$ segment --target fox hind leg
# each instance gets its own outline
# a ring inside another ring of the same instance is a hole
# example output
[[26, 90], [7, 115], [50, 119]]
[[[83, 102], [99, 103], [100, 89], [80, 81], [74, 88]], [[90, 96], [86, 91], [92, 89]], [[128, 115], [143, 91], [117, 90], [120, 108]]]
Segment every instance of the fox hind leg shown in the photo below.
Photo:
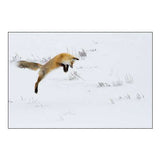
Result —
[[41, 76], [39, 76], [37, 82], [35, 84], [35, 93], [38, 93], [38, 85], [40, 81], [41, 81], [43, 77]]
[[44, 72], [40, 72], [37, 82], [35, 84], [35, 92], [37, 95], [38, 91], [38, 85], [40, 81], [44, 78], [45, 74]]

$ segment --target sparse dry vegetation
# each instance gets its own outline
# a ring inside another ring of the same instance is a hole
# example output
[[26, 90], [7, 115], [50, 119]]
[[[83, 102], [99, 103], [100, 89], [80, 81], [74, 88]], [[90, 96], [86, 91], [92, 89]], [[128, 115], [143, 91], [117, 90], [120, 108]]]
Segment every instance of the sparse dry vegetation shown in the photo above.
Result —
[[87, 57], [87, 54], [85, 50], [83, 48], [82, 51], [78, 51], [79, 56], [83, 59], [83, 58]]
[[125, 84], [132, 84], [133, 82], [133, 78], [130, 74], [126, 74], [124, 77], [124, 80], [120, 79], [114, 80], [111, 82], [98, 82], [97, 87], [117, 87], [121, 86]]
[[124, 78], [126, 83], [131, 84], [133, 83], [133, 78], [130, 74], [126, 74]]
[[76, 72], [78, 71], [75, 71], [71, 72], [69, 76], [69, 80], [73, 80], [84, 79]]
[[138, 100], [139, 101], [143, 99], [144, 99], [144, 95], [138, 92], [134, 94], [130, 94], [128, 93], [125, 95], [120, 96], [116, 97], [112, 98], [114, 97], [110, 98], [109, 99], [109, 104], [115, 104], [119, 102], [128, 101], [134, 101]]

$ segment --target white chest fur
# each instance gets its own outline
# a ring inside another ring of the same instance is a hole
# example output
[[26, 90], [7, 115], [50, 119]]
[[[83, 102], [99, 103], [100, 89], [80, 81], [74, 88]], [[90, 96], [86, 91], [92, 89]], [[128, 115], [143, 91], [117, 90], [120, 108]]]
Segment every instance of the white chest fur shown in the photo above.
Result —
[[66, 64], [71, 65], [71, 61], [68, 60], [66, 61], [61, 62], [65, 65], [68, 65]]

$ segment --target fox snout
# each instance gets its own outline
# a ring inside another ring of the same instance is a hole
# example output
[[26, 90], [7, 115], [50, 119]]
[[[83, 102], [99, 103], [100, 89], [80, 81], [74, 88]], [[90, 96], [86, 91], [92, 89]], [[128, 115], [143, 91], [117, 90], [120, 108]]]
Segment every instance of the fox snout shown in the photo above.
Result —
[[75, 57], [72, 59], [76, 60], [80, 60], [78, 58]]

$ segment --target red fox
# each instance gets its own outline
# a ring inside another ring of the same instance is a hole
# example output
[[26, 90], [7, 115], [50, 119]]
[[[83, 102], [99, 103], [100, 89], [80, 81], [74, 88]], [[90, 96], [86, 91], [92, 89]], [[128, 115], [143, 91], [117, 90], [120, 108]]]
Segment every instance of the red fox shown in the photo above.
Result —
[[28, 68], [34, 70], [40, 69], [39, 74], [39, 76], [37, 82], [35, 84], [35, 93], [38, 93], [38, 85], [39, 83], [45, 76], [46, 75], [51, 71], [59, 67], [63, 67], [64, 72], [67, 72], [70, 65], [71, 68], [73, 68], [73, 62], [74, 64], [75, 60], [79, 60], [79, 59], [70, 54], [66, 53], [63, 53], [59, 54], [53, 58], [49, 60], [46, 64], [42, 65], [38, 63], [23, 61], [19, 61], [18, 63], [18, 67], [23, 68]]

